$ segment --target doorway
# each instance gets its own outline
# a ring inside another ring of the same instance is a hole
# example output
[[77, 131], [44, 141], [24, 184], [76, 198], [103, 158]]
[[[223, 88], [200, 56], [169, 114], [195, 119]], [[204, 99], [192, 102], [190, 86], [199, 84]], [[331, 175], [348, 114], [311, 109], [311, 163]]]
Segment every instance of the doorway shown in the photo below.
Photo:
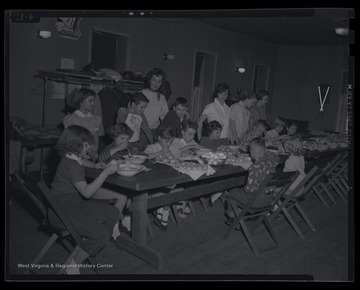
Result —
[[195, 51], [194, 63], [194, 67], [192, 95], [191, 105], [190, 110], [190, 115], [192, 120], [197, 121], [201, 113], [206, 105], [213, 101], [213, 94], [215, 78], [216, 64], [216, 55], [211, 53], [200, 51]]
[[254, 70], [253, 87], [253, 92], [257, 92], [260, 90], [268, 90], [268, 82], [269, 70], [268, 66], [259, 64], [255, 64]]
[[127, 65], [126, 61], [127, 57], [127, 46], [128, 40], [127, 36], [98, 30], [93, 28], [92, 31], [92, 41], [91, 61], [94, 67], [94, 70], [98, 71], [99, 69], [104, 68], [112, 69], [119, 72], [123, 72], [127, 69]]

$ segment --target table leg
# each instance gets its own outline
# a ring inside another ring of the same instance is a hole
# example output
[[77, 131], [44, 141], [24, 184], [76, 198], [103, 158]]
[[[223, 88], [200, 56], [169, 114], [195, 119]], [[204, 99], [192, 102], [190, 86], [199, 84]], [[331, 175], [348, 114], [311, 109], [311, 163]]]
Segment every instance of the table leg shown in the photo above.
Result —
[[148, 192], [133, 196], [133, 200], [131, 208], [132, 210], [132, 238], [137, 244], [142, 245], [146, 246], [147, 242], [147, 223], [146, 218], [147, 210], [147, 206]]
[[163, 266], [163, 258], [161, 254], [153, 249], [147, 246], [147, 221], [146, 217], [147, 213], [147, 205], [148, 193], [146, 192], [138, 195], [133, 196], [133, 201], [131, 205], [132, 219], [132, 230], [131, 228], [132, 235], [131, 239], [123, 236], [119, 236], [116, 241], [116, 244], [118, 248], [124, 249], [135, 256], [146, 262], [156, 269], [161, 270]]

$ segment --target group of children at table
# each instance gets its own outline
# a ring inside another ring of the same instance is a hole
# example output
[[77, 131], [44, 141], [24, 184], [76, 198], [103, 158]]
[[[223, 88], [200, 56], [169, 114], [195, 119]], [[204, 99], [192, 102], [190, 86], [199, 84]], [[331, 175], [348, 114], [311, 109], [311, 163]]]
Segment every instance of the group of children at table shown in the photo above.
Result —
[[[220, 146], [229, 144], [226, 139], [219, 139], [222, 129], [220, 122], [214, 121], [209, 122], [199, 143], [195, 142], [195, 138], [198, 128], [198, 124], [188, 119], [188, 104], [186, 98], [177, 98], [172, 110], [167, 113], [156, 132], [156, 142], [148, 142], [147, 147], [145, 141], [150, 139], [153, 132], [144, 120], [144, 113], [148, 100], [142, 92], [135, 93], [128, 108], [119, 108], [116, 123], [107, 131], [112, 140], [98, 155], [97, 151], [99, 142], [97, 134], [101, 122], [100, 118], [91, 114], [96, 93], [90, 89], [82, 88], [71, 94], [67, 100], [67, 104], [75, 109], [73, 113], [65, 117], [63, 121], [65, 128], [58, 141], [56, 148], [61, 157], [51, 189], [55, 195], [60, 206], [75, 223], [76, 228], [82, 236], [86, 237], [86, 248], [79, 252], [73, 259], [72, 264], [81, 263], [90, 255], [94, 255], [104, 247], [106, 243], [111, 237], [115, 240], [122, 232], [130, 230], [130, 219], [126, 212], [129, 201], [126, 195], [103, 188], [102, 186], [107, 177], [117, 171], [117, 165], [109, 161], [119, 159], [128, 154], [137, 155], [146, 154], [151, 160], [169, 151], [178, 158], [184, 154], [192, 154], [191, 150], [203, 146], [214, 150]], [[296, 136], [296, 125], [292, 124], [287, 127], [288, 134], [280, 135], [285, 125], [281, 118], [277, 118], [274, 122], [271, 130], [267, 130], [267, 124], [262, 120], [257, 121], [250, 132], [243, 138], [239, 145], [240, 150], [248, 152], [255, 161], [250, 168], [247, 183], [240, 194], [238, 190], [232, 190], [230, 194], [239, 194], [245, 198], [254, 191], [265, 177], [263, 173], [274, 170], [279, 162], [278, 156], [265, 150], [265, 141], [286, 140], [286, 147], [290, 155], [285, 164], [284, 170], [292, 171], [297, 169], [304, 177], [304, 163], [300, 138]], [[166, 231], [169, 217], [169, 206], [157, 209], [154, 223], [161, 229]], [[102, 169], [98, 177], [90, 183], [86, 182], [84, 166]], [[186, 201], [178, 203], [179, 216], [184, 217], [192, 211]], [[80, 270], [75, 267], [68, 267], [67, 274], [78, 274]], [[114, 206], [98, 200], [116, 200]], [[175, 185], [168, 188], [167, 191], [182, 190]], [[267, 202], [269, 197], [265, 197], [260, 203]]]

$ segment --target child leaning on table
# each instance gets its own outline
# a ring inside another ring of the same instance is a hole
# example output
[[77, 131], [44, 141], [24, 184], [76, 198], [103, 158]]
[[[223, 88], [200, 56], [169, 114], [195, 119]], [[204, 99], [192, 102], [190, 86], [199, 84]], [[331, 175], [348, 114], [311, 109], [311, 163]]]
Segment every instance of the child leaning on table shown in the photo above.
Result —
[[265, 133], [265, 140], [268, 142], [273, 142], [281, 140], [286, 138], [286, 135], [280, 135], [285, 125], [285, 122], [283, 118], [279, 117], [277, 117], [273, 122], [271, 126], [273, 128]]
[[[209, 122], [205, 128], [204, 132], [204, 136], [200, 140], [199, 144], [214, 151], [216, 151], [218, 147], [223, 146], [230, 145], [230, 141], [226, 138], [222, 138], [220, 139], [221, 132], [222, 130], [222, 126], [219, 122], [214, 120], [214, 121]], [[216, 201], [223, 193], [224, 192], [217, 192], [219, 193], [212, 194], [209, 200], [209, 206], [213, 206]]]
[[[113, 142], [106, 146], [99, 156], [99, 161], [104, 163], [108, 163], [112, 160], [121, 160], [123, 156], [131, 154], [134, 155], [146, 155], [141, 151], [134, 147], [129, 144], [129, 140], [134, 132], [127, 124], [121, 122], [114, 125], [109, 128], [108, 133], [113, 140]], [[124, 209], [129, 207], [130, 203], [130, 199], [126, 199], [126, 203], [116, 203], [115, 206], [119, 208], [120, 214], [121, 223], [119, 224], [119, 228], [121, 232], [129, 233], [131, 229], [131, 218], [130, 214], [125, 214]], [[115, 198], [109, 195], [108, 195], [109, 198]]]
[[[70, 262], [73, 267], [67, 267], [66, 274], [80, 274], [80, 270], [76, 265], [81, 264], [90, 255], [95, 255], [104, 247], [112, 236], [115, 240], [120, 234], [118, 227], [119, 213], [118, 209], [113, 206], [96, 200], [96, 196], [100, 196], [107, 191], [101, 187], [106, 178], [118, 170], [117, 165], [106, 165], [96, 179], [88, 184], [85, 178], [85, 172], [82, 162], [90, 147], [95, 142], [93, 134], [88, 130], [80, 126], [71, 125], [64, 129], [59, 138], [55, 148], [61, 157], [61, 159], [56, 171], [54, 179], [51, 185], [51, 192], [55, 201], [73, 223], [73, 225], [81, 237], [86, 238], [84, 242], [84, 249], [80, 249]], [[48, 216], [49, 222], [55, 226], [59, 223], [54, 212], [49, 211]]]
[[181, 129], [177, 138], [175, 138], [170, 147], [170, 150], [177, 158], [184, 157], [191, 155], [195, 155], [195, 153], [196, 152], [192, 151], [200, 148], [204, 146], [199, 145], [194, 139], [197, 131], [198, 125], [197, 123], [190, 120], [186, 120], [181, 126]]
[[[299, 175], [296, 180], [292, 183], [288, 190], [285, 194], [290, 194], [296, 187], [306, 175], [305, 172], [305, 162], [303, 154], [302, 142], [300, 137], [296, 136], [292, 137], [284, 142], [284, 146], [285, 152], [289, 153], [289, 156], [284, 165], [283, 172], [299, 171]], [[304, 192], [302, 187], [294, 196], [299, 196]]]
[[[175, 138], [170, 147], [170, 150], [177, 158], [186, 157], [190, 155], [195, 155], [195, 152], [193, 151], [202, 147], [197, 143], [194, 140], [198, 127], [197, 123], [190, 120], [186, 120], [181, 126], [180, 134], [178, 138]], [[180, 218], [186, 218], [186, 214], [187, 215], [191, 213], [191, 209], [189, 206], [187, 201], [181, 201], [177, 207]]]
[[101, 118], [98, 116], [96, 116], [91, 113], [93, 109], [96, 95], [95, 91], [85, 88], [79, 89], [74, 89], [72, 93], [66, 97], [67, 106], [68, 106], [74, 110], [73, 114], [66, 115], [63, 120], [63, 124], [65, 128], [71, 125], [77, 125], [83, 127], [87, 129], [94, 135], [95, 143], [89, 148], [88, 154], [85, 158], [90, 158], [96, 161], [98, 156], [99, 140], [99, 132], [101, 124]]
[[[148, 145], [144, 152], [149, 155], [149, 159], [153, 159], [163, 154], [170, 152], [169, 148], [174, 140], [175, 133], [172, 127], [166, 126], [160, 126], [157, 131], [157, 136], [158, 142], [154, 143], [155, 144]], [[170, 206], [164, 206], [156, 210], [156, 215], [154, 219], [154, 224], [160, 228], [161, 230], [165, 231], [167, 230], [168, 222], [169, 218]], [[172, 186], [166, 188], [170, 189], [170, 193], [176, 191], [181, 190], [178, 188], [174, 189], [176, 185]], [[153, 197], [165, 194], [164, 192], [159, 192], [152, 195]]]
[[214, 121], [209, 122], [206, 126], [204, 131], [204, 135], [200, 140], [199, 144], [214, 151], [216, 151], [218, 147], [223, 146], [230, 145], [230, 141], [226, 138], [221, 138], [220, 140], [220, 136], [222, 131], [222, 126], [219, 122], [214, 120]]
[[99, 156], [99, 162], [107, 163], [112, 160], [120, 160], [123, 156], [128, 155], [147, 155], [135, 147], [131, 146], [129, 143], [130, 138], [133, 136], [134, 132], [127, 124], [120, 122], [110, 127], [108, 131], [109, 135], [113, 141], [108, 145], [104, 149]]

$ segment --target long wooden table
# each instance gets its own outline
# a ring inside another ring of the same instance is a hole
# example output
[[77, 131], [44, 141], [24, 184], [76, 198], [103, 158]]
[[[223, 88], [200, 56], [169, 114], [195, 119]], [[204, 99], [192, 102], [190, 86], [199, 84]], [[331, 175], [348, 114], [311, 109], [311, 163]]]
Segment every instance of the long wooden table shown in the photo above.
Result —
[[[117, 174], [113, 174], [106, 179], [104, 185], [116, 191], [126, 194], [133, 199], [130, 209], [132, 213], [132, 230], [131, 239], [121, 236], [117, 240], [117, 246], [124, 249], [150, 264], [157, 269], [162, 269], [163, 261], [161, 254], [152, 249], [147, 246], [147, 221], [146, 217], [148, 209], [159, 207], [171, 204], [179, 201], [186, 200], [212, 193], [225, 190], [245, 183], [246, 179], [246, 171], [241, 167], [229, 165], [224, 165], [213, 168], [217, 171], [212, 175], [208, 176], [204, 175], [194, 182], [190, 176], [178, 172], [169, 166], [161, 164], [153, 164], [150, 160], [143, 164], [152, 170], [148, 171], [142, 171], [138, 175], [131, 177], [123, 177]], [[184, 190], [155, 197], [149, 197], [149, 193], [159, 191], [163, 188], [175, 184], [181, 185]], [[96, 178], [99, 174], [101, 170], [86, 168], [86, 177], [92, 179]]]
[[[144, 171], [133, 177], [123, 177], [117, 174], [113, 174], [106, 179], [104, 186], [121, 193], [126, 194], [132, 199], [132, 203], [130, 207], [132, 214], [132, 224], [131, 239], [124, 236], [119, 236], [116, 242], [118, 247], [126, 250], [137, 257], [145, 261], [155, 268], [161, 271], [163, 264], [162, 254], [147, 246], [147, 210], [174, 203], [179, 201], [186, 200], [229, 189], [238, 186], [244, 185], [246, 181], [247, 173], [242, 167], [229, 165], [224, 165], [213, 168], [217, 171], [212, 175], [208, 176], [204, 175], [194, 182], [188, 175], [180, 173], [169, 166], [161, 164], [155, 164], [148, 160], [144, 165], [152, 170]], [[309, 165], [313, 166], [322, 160], [326, 162], [340, 152], [344, 151], [347, 149], [331, 150], [324, 152], [315, 151], [309, 152], [305, 155]], [[151, 197], [150, 194], [158, 191], [162, 188], [176, 184], [185, 188], [184, 190], [155, 197]], [[90, 179], [96, 178], [100, 174], [100, 169], [94, 169], [86, 168], [86, 177]], [[281, 164], [286, 160], [287, 156], [280, 156]]]

